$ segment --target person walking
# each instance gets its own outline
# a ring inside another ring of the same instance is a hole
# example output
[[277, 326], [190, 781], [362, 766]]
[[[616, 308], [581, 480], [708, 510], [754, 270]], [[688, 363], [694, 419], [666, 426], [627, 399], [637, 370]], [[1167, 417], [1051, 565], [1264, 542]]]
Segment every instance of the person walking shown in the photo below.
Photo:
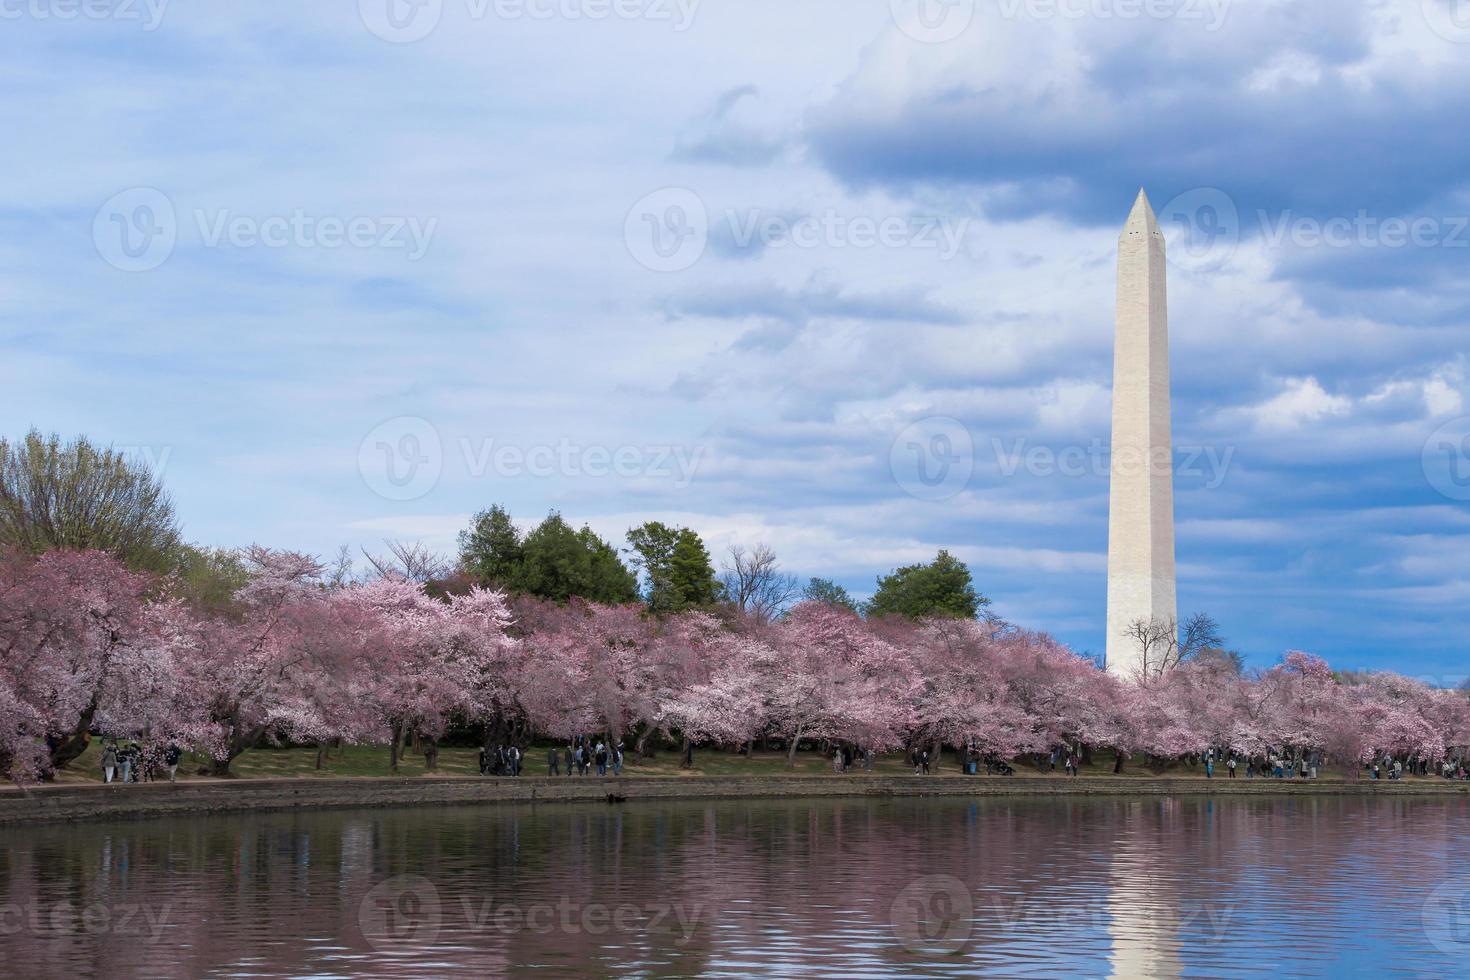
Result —
[[573, 775], [574, 759], [572, 746], [570, 744], [562, 750], [563, 761], [564, 763], [565, 776], [569, 777]]
[[620, 776], [623, 764], [623, 748], [620, 740], [612, 746], [611, 755], [613, 773], [615, 777]]
[[922, 774], [926, 775], [930, 775], [930, 765], [929, 754], [926, 748], [920, 752], [920, 762]]
[[133, 782], [136, 750], [131, 744], [122, 748], [119, 753], [119, 760], [121, 764], [121, 783]]
[[605, 743], [600, 741], [597, 745], [595, 756], [598, 777], [605, 777], [607, 773], [608, 759], [608, 753]]
[[1236, 757], [1232, 754], [1228, 760], [1226, 765], [1228, 774], [1228, 778], [1236, 778], [1236, 774], [1237, 762]]
[[106, 745], [102, 753], [101, 762], [105, 783], [112, 783], [118, 766], [118, 754], [115, 742]]
[[1213, 759], [1207, 753], [1205, 761], [1205, 770], [1207, 779], [1212, 779], [1213, 775]]
[[560, 776], [560, 754], [558, 748], [554, 746], [549, 749], [548, 756], [548, 776]]
[[171, 743], [164, 752], [164, 762], [167, 767], [169, 782], [177, 782], [177, 772], [181, 759], [182, 753], [177, 744]]

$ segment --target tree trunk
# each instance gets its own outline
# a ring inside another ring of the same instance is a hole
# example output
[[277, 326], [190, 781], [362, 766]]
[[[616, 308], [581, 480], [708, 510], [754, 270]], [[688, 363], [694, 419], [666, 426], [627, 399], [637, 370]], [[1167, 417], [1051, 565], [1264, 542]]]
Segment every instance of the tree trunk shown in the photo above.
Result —
[[1113, 770], [1114, 775], [1122, 773], [1123, 769], [1124, 758], [1123, 754], [1120, 750], [1116, 752], [1115, 759], [1115, 764]]
[[801, 730], [797, 729], [790, 741], [788, 749], [786, 769], [790, 770], [795, 768], [795, 758], [801, 735]]
[[317, 742], [317, 749], [315, 763], [315, 769], [319, 771], [323, 769], [327, 747], [326, 741], [322, 740]]
[[97, 709], [97, 702], [95, 697], [83, 712], [72, 732], [50, 752], [50, 761], [54, 779], [54, 771], [64, 768], [82, 754], [88, 746], [90, 738], [89, 731]]
[[395, 722], [392, 727], [392, 736], [390, 740], [390, 771], [395, 774], [398, 772], [400, 748], [403, 737], [403, 727], [401, 723]]
[[430, 772], [437, 772], [437, 764], [438, 750], [437, 739], [430, 737], [424, 737], [419, 740], [425, 757], [426, 770]]

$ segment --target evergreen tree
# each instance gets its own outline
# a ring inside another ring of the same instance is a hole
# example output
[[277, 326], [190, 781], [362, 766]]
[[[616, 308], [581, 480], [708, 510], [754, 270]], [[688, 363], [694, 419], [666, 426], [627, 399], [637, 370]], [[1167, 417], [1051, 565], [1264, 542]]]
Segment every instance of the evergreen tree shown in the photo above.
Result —
[[523, 552], [519, 534], [506, 510], [498, 504], [476, 515], [470, 528], [461, 531], [459, 535], [461, 567], [481, 586], [511, 588], [523, 562]]
[[721, 600], [722, 591], [708, 552], [698, 534], [687, 528], [674, 528], [659, 522], [648, 522], [627, 532], [634, 563], [643, 570], [646, 578], [645, 597], [650, 609], [657, 613], [679, 612], [695, 608], [706, 608]]
[[946, 550], [940, 550], [932, 563], [901, 567], [889, 575], [879, 577], [877, 591], [866, 607], [870, 616], [898, 615], [914, 619], [933, 617], [972, 619], [977, 616], [981, 607], [989, 605], [990, 600], [975, 591], [968, 568]]
[[828, 579], [812, 577], [803, 591], [802, 596], [803, 601], [818, 602], [831, 606], [845, 609], [855, 613], [859, 611], [858, 604], [844, 587]]
[[585, 526], [577, 532], [555, 510], [522, 540], [505, 510], [497, 505], [477, 516], [472, 527], [461, 533], [461, 565], [480, 584], [521, 592], [560, 602], [576, 597], [597, 603], [620, 604], [638, 600], [636, 575], [620, 560], [617, 550]]

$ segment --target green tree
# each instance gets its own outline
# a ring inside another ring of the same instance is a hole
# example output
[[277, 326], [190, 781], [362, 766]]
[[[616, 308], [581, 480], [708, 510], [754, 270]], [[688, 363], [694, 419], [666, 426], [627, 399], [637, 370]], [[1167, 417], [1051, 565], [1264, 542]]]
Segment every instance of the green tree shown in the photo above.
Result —
[[629, 531], [627, 536], [635, 565], [643, 570], [646, 578], [645, 597], [650, 609], [657, 613], [671, 613], [712, 606], [722, 599], [722, 591], [709, 554], [699, 535], [691, 529], [671, 527], [660, 522], [648, 522]]
[[518, 573], [512, 577], [513, 586], [522, 591], [562, 603], [574, 596], [595, 602], [613, 604], [635, 601], [638, 597], [636, 575], [621, 562], [615, 547], [601, 539], [587, 526], [575, 532], [559, 513], [553, 512], [521, 542], [522, 562]]
[[219, 549], [185, 544], [180, 550], [176, 575], [176, 590], [179, 596], [196, 607], [210, 613], [217, 613], [230, 607], [235, 593], [249, 581], [248, 571], [238, 552], [230, 549]]
[[472, 525], [460, 533], [460, 560], [463, 570], [477, 583], [563, 602], [574, 596], [598, 603], [617, 604], [638, 600], [637, 577], [620, 559], [617, 549], [585, 526], [577, 532], [555, 510], [522, 539], [505, 508], [496, 505], [476, 515]]
[[866, 606], [868, 614], [874, 616], [898, 615], [910, 618], [944, 617], [972, 619], [991, 601], [975, 591], [968, 568], [946, 550], [940, 550], [932, 563], [901, 567], [889, 575], [878, 577], [878, 590]]
[[171, 500], [149, 465], [112, 448], [97, 448], [83, 436], [64, 444], [58, 435], [44, 436], [34, 428], [18, 443], [0, 439], [0, 545], [35, 555], [54, 548], [103, 550], [135, 570], [163, 573], [176, 568], [182, 543]]
[[832, 606], [843, 608], [855, 613], [859, 611], [858, 604], [844, 587], [828, 579], [812, 577], [802, 593], [803, 601], [819, 602]]
[[481, 586], [511, 588], [523, 562], [523, 551], [520, 536], [506, 510], [498, 504], [476, 515], [470, 527], [459, 532], [460, 566]]

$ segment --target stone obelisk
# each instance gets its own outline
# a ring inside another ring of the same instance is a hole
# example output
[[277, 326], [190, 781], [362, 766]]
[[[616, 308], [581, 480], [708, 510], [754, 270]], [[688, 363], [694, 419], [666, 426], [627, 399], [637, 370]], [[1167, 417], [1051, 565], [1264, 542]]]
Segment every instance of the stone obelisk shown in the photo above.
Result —
[[1156, 632], [1171, 628], [1177, 622], [1165, 243], [1146, 195], [1141, 189], [1119, 239], [1118, 256], [1111, 449], [1106, 666], [1109, 671], [1135, 680], [1144, 672], [1144, 648], [1134, 633], [1134, 623], [1152, 624]]

